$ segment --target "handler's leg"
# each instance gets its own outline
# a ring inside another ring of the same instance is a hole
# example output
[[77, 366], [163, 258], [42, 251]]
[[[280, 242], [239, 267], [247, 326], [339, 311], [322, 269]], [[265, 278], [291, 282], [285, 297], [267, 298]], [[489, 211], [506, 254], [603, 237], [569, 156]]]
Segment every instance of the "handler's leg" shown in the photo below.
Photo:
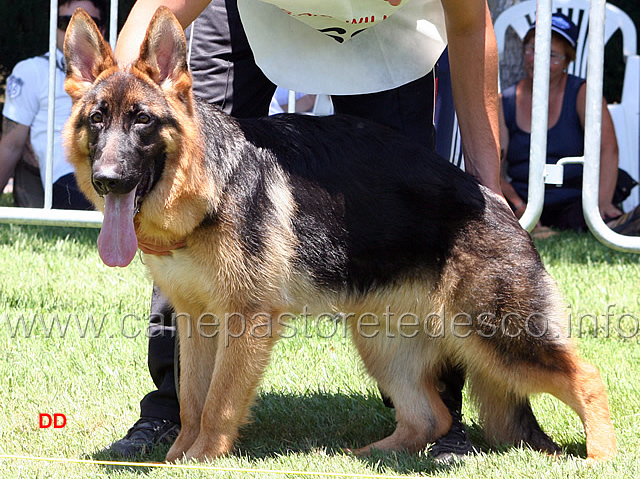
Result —
[[171, 444], [178, 435], [180, 428], [179, 408], [174, 375], [175, 340], [175, 326], [172, 321], [173, 311], [167, 300], [154, 285], [151, 306], [151, 312], [149, 326], [148, 365], [151, 376], [157, 389], [148, 393], [140, 402], [140, 417], [123, 438], [113, 443], [107, 451], [116, 455], [126, 457], [133, 457], [147, 454], [156, 446], [164, 444]]

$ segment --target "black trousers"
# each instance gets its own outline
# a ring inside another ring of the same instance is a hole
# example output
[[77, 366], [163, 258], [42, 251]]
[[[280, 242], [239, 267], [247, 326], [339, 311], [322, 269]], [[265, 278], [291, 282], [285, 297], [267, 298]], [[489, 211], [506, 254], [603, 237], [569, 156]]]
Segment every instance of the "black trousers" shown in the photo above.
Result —
[[[194, 81], [194, 90], [197, 95], [220, 106], [224, 111], [238, 118], [267, 116], [269, 104], [276, 87], [256, 65], [240, 21], [235, 0], [213, 0], [195, 23], [192, 42], [191, 65]], [[428, 147], [434, 149], [435, 137], [433, 123], [434, 97], [434, 78], [431, 73], [424, 77], [403, 86], [387, 91], [362, 95], [332, 96], [335, 111], [370, 119], [393, 128]], [[174, 373], [175, 329], [172, 320], [172, 307], [155, 286], [152, 299], [148, 363], [151, 375], [157, 389], [145, 396], [141, 402], [141, 415], [179, 421], [179, 408], [176, 394]], [[460, 410], [463, 374], [459, 371], [445, 373], [443, 380], [447, 385], [443, 398], [450, 408]], [[191, 27], [186, 32], [188, 42], [191, 35]]]

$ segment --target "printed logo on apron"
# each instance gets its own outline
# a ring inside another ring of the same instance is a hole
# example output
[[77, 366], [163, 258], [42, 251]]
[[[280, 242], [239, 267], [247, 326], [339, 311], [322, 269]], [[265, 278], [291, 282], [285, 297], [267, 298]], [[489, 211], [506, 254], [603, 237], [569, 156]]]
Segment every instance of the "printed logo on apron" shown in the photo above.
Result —
[[393, 6], [386, 0], [312, 0], [301, 2], [297, 0], [261, 0], [275, 5], [291, 16], [332, 38], [339, 43], [343, 43], [366, 29], [383, 21], [410, 0], [402, 0], [398, 6]]

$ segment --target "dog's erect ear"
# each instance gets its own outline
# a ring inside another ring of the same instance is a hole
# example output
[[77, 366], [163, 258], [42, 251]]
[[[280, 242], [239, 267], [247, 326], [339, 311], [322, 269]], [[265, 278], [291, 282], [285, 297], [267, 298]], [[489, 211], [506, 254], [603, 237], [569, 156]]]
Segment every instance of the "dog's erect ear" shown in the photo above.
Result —
[[82, 97], [91, 86], [94, 81], [104, 70], [114, 67], [116, 63], [111, 49], [94, 22], [84, 9], [76, 8], [66, 32], [64, 46], [64, 50], [66, 65], [66, 71], [65, 90], [71, 97], [75, 101]]
[[141, 47], [138, 60], [134, 63], [135, 67], [147, 73], [157, 84], [162, 85], [166, 80], [170, 80], [175, 88], [175, 84], [184, 79], [186, 72], [190, 88], [190, 75], [188, 75], [188, 68], [186, 54], [186, 42], [182, 27], [171, 11], [165, 7], [160, 7], [155, 13], [147, 30], [146, 35]]

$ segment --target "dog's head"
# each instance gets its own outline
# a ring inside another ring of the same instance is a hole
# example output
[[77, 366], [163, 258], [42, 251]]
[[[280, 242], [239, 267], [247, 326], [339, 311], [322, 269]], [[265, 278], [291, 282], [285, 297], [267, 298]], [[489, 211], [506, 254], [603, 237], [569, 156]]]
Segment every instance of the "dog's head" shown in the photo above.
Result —
[[153, 17], [140, 50], [139, 58], [130, 66], [119, 67], [110, 48], [89, 15], [82, 8], [75, 11], [66, 33], [64, 49], [67, 68], [64, 87], [73, 100], [72, 114], [65, 128], [65, 145], [68, 156], [75, 169], [78, 182], [83, 191], [105, 215], [99, 242], [100, 254], [104, 262], [110, 265], [126, 266], [135, 255], [137, 244], [133, 220], [145, 200], [163, 189], [161, 178], [165, 168], [173, 168], [172, 163], [185, 143], [184, 119], [193, 116], [192, 82], [186, 61], [186, 45], [182, 28], [169, 9], [160, 8]]

